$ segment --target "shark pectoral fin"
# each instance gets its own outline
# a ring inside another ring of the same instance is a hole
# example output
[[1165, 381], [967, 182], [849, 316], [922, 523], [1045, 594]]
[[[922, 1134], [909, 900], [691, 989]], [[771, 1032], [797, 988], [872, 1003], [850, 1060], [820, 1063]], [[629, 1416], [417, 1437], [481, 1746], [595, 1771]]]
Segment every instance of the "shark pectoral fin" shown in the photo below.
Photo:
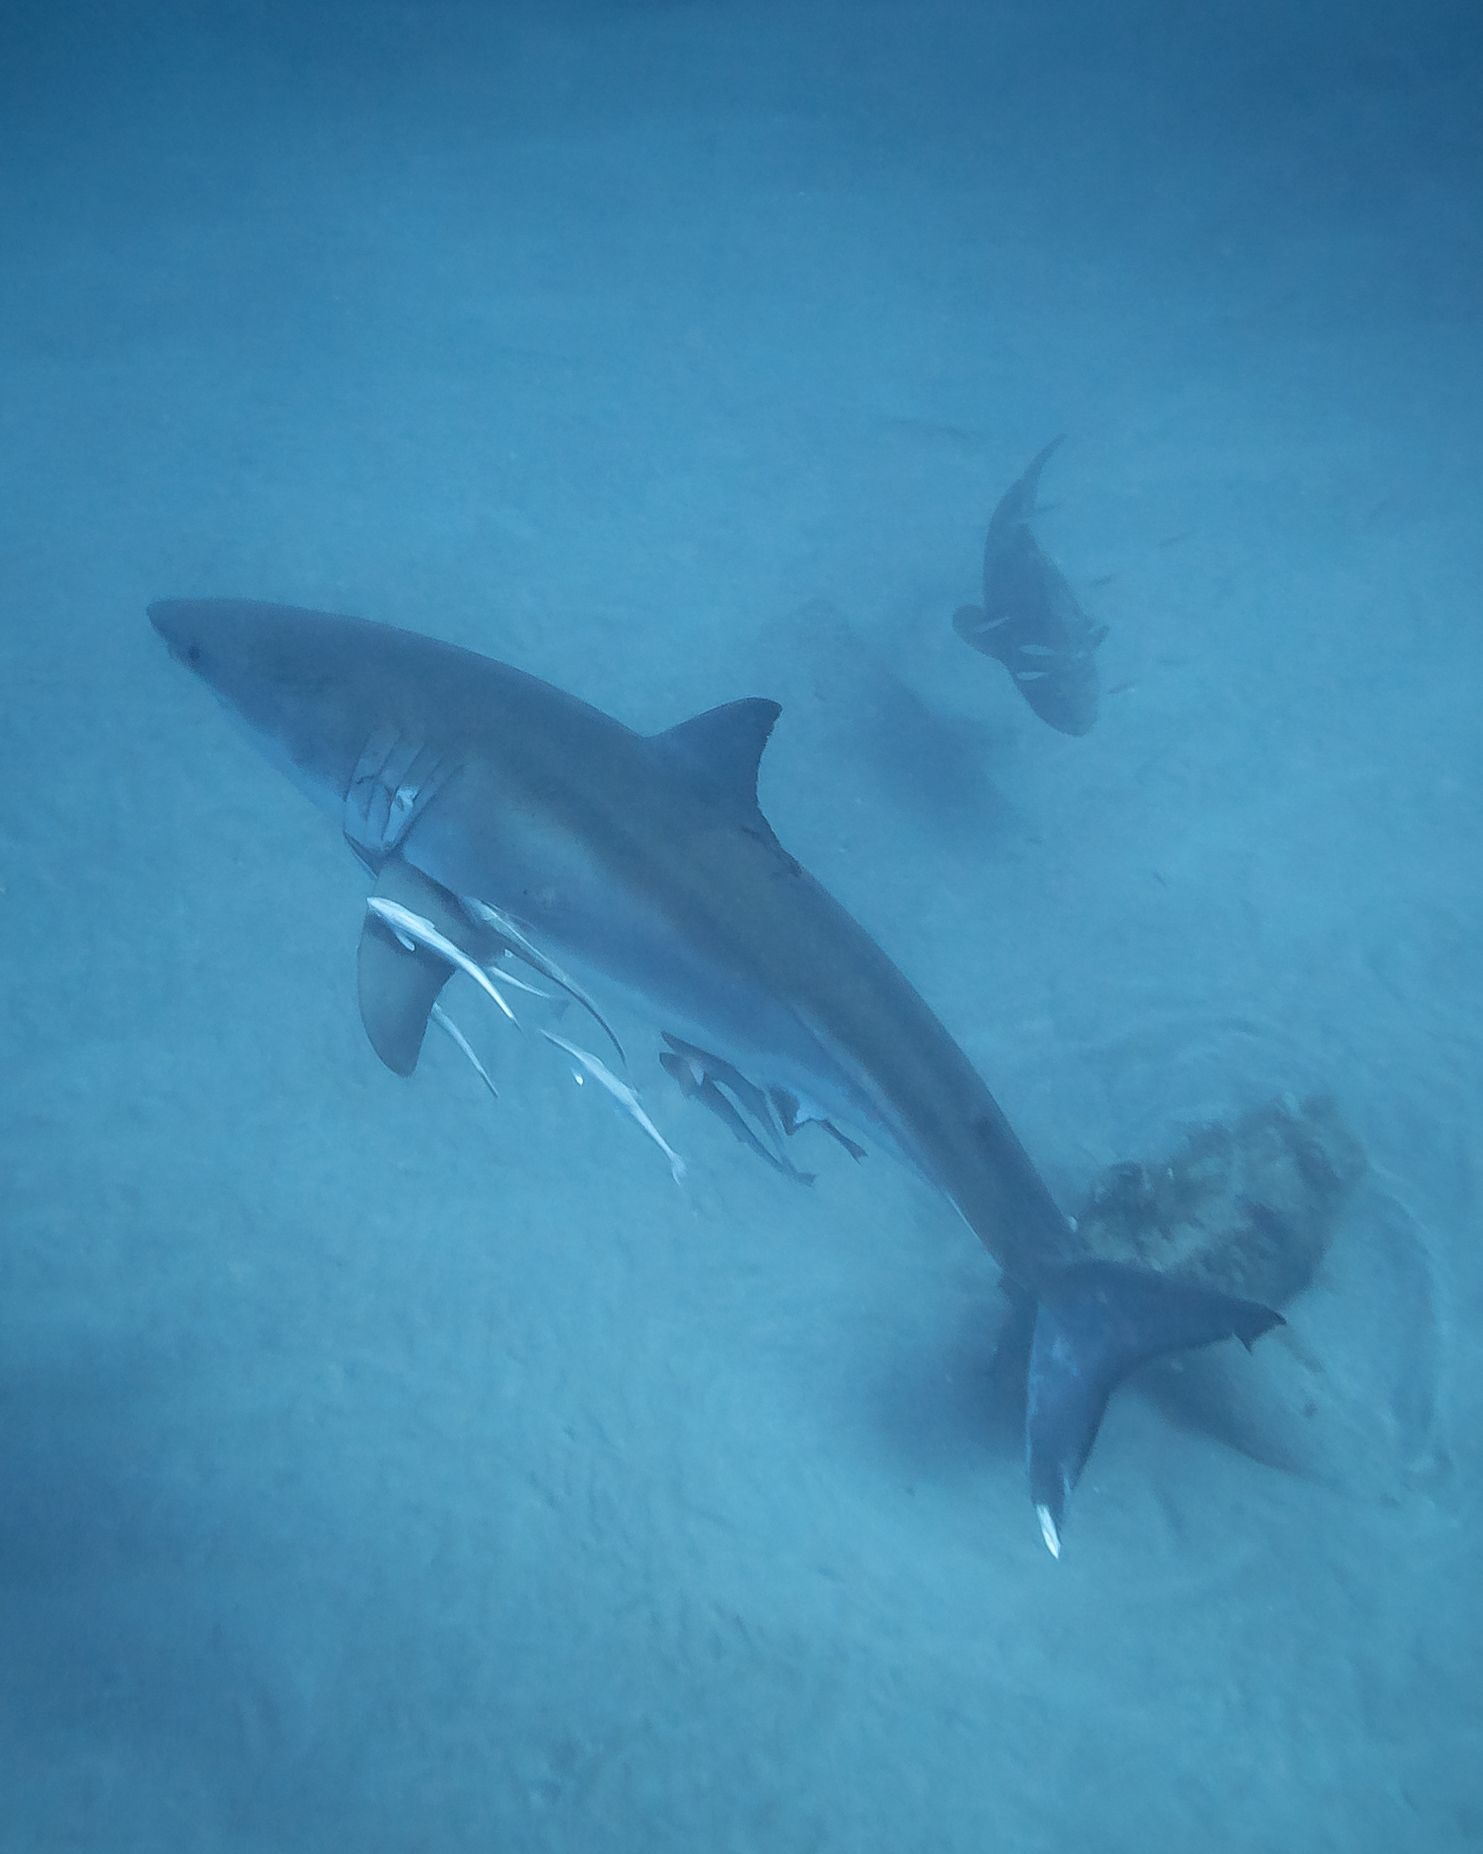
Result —
[[[357, 978], [361, 1019], [375, 1054], [395, 1073], [408, 1077], [416, 1069], [430, 1014], [455, 967], [426, 946], [407, 944], [386, 921], [368, 912], [363, 925], [358, 951]], [[491, 951], [483, 929], [470, 922], [456, 897], [395, 855], [381, 867], [375, 889], [376, 898], [393, 901], [432, 922], [440, 932], [481, 960]]]
[[394, 856], [381, 868], [372, 892], [376, 898], [396, 903], [429, 921], [438, 931], [481, 963], [491, 963], [506, 950], [506, 942], [484, 922], [471, 919], [463, 901], [399, 856]]
[[1271, 1327], [1282, 1324], [1281, 1316], [1266, 1306], [1163, 1275], [1118, 1264], [1091, 1262], [1068, 1267], [1040, 1296], [1031, 1343], [1026, 1404], [1026, 1449], [1031, 1495], [1048, 1549], [1058, 1557], [1067, 1499], [1088, 1458], [1112, 1391], [1137, 1367], [1157, 1357], [1236, 1336], [1248, 1347]]
[[1008, 613], [991, 618], [983, 607], [966, 605], [955, 611], [953, 623], [958, 635], [972, 648], [998, 662], [1008, 664], [1015, 628]]
[[953, 624], [958, 635], [973, 648], [983, 650], [987, 648], [986, 637], [990, 627], [987, 614], [982, 607], [973, 605], [962, 605], [953, 614]]
[[430, 1016], [454, 968], [422, 947], [407, 948], [386, 923], [368, 914], [359, 941], [357, 980], [361, 1019], [372, 1048], [383, 1063], [397, 1075], [410, 1076], [416, 1068]]

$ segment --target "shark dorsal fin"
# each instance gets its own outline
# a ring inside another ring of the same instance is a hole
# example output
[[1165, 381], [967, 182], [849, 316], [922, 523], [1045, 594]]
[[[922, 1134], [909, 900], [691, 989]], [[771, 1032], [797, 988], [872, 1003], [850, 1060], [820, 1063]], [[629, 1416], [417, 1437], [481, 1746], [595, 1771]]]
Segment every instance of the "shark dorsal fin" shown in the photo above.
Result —
[[734, 811], [750, 820], [758, 812], [757, 782], [761, 756], [780, 713], [779, 703], [755, 696], [727, 703], [691, 718], [653, 738], [668, 751], [686, 761]]

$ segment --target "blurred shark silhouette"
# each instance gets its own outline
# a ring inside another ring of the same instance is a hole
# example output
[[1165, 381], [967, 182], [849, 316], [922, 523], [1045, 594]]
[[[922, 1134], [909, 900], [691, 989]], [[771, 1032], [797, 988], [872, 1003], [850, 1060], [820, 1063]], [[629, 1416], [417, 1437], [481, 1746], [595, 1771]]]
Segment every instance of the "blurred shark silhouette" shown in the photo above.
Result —
[[[1026, 1448], [1031, 1494], [1047, 1547], [1058, 1555], [1066, 1506], [1115, 1386], [1150, 1358], [1235, 1337], [1248, 1344], [1280, 1320], [1274, 1310], [1211, 1286], [1089, 1257], [992, 1095], [950, 1033], [872, 938], [784, 849], [758, 806], [758, 764], [780, 710], [761, 698], [732, 702], [649, 737], [522, 671], [430, 638], [354, 618], [239, 600], [162, 600], [149, 615], [175, 658], [200, 678], [342, 833], [373, 887], [360, 950], [360, 1009], [373, 1048], [396, 1073], [412, 1073], [443, 984], [455, 969], [473, 977], [507, 1016], [514, 1015], [487, 968], [511, 949], [589, 1013], [623, 1054], [586, 983], [627, 1000], [665, 1034], [670, 1071], [737, 1131], [748, 1110], [773, 1131], [772, 1156], [784, 1170], [775, 1136], [816, 1121], [855, 1153], [848, 1126], [899, 1158], [940, 1191], [1035, 1308], [1027, 1383]], [[623, 1080], [591, 1053], [545, 1031], [667, 1153], [677, 1179], [684, 1169]]]
[[1042, 449], [997, 505], [989, 522], [984, 553], [982, 607], [964, 606], [955, 613], [954, 626], [966, 643], [1003, 664], [1022, 695], [1041, 718], [1059, 731], [1076, 737], [1088, 733], [1098, 717], [1099, 681], [1095, 652], [1107, 635], [1107, 626], [1094, 625], [1083, 612], [1065, 578], [1039, 545], [1031, 528], [1042, 467], [1064, 439], [1058, 436]]

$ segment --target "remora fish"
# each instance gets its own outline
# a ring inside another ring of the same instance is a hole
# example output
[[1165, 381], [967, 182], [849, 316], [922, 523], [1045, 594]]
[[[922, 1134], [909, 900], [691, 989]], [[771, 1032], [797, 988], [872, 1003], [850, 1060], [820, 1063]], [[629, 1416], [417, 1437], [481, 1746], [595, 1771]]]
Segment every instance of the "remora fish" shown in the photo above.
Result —
[[[442, 642], [362, 620], [256, 602], [170, 600], [150, 606], [154, 628], [341, 830], [365, 866], [452, 940], [478, 924], [462, 898], [488, 902], [573, 968], [621, 991], [667, 1031], [726, 1062], [756, 1085], [891, 1149], [945, 1195], [1013, 1283], [1037, 1301], [1028, 1375], [1026, 1440], [1030, 1490], [1047, 1546], [1058, 1555], [1065, 1507], [1115, 1385], [1147, 1358], [1233, 1336], [1249, 1344], [1279, 1320], [1273, 1310], [1212, 1288], [1088, 1257], [993, 1097], [945, 1027], [871, 937], [780, 846], [755, 795], [760, 756], [780, 711], [760, 698], [730, 703], [649, 738], [526, 673]], [[423, 948], [381, 961], [362, 972], [362, 1011], [392, 1058], [413, 1062], [437, 991]], [[373, 921], [382, 948], [398, 943]]]
[[1031, 529], [1042, 467], [1063, 440], [1059, 436], [1045, 447], [1000, 501], [989, 522], [984, 552], [982, 607], [964, 606], [955, 613], [954, 626], [966, 643], [1004, 664], [1017, 688], [1041, 718], [1061, 732], [1079, 736], [1091, 731], [1098, 714], [1099, 682], [1095, 653], [1108, 631], [1087, 618], [1062, 574], [1042, 550]]
[[815, 1174], [800, 1171], [780, 1148], [785, 1133], [765, 1093], [746, 1080], [734, 1068], [666, 1033], [664, 1040], [669, 1047], [659, 1053], [660, 1066], [674, 1080], [684, 1096], [708, 1108], [744, 1146], [781, 1175], [799, 1183], [814, 1184]]
[[542, 1028], [542, 1036], [573, 1059], [578, 1065], [573, 1077], [581, 1084], [589, 1077], [598, 1083], [663, 1154], [669, 1162], [672, 1176], [676, 1183], [682, 1183], [686, 1175], [686, 1161], [669, 1143], [642, 1105], [634, 1089], [611, 1071], [598, 1057], [558, 1033]]

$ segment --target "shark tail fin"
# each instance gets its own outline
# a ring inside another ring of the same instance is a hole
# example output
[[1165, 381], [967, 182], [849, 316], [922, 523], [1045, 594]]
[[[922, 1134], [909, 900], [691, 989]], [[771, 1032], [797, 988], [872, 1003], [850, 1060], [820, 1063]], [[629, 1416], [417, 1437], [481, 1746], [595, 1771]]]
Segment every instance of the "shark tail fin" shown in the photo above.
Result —
[[1067, 1499], [1088, 1457], [1113, 1390], [1139, 1366], [1162, 1355], [1236, 1337], [1247, 1347], [1282, 1320], [1270, 1307], [1169, 1276], [1118, 1264], [1091, 1261], [1069, 1267], [1049, 1284], [1038, 1302], [1029, 1360], [1026, 1411], [1026, 1446], [1031, 1495], [1047, 1547], [1058, 1558]]

